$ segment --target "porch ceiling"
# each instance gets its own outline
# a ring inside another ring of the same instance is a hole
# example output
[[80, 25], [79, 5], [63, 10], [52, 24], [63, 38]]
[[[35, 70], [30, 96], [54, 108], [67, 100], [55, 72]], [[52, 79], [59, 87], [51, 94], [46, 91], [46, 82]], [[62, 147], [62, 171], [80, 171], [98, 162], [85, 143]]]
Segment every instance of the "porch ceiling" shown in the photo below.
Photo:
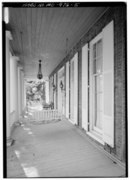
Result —
[[27, 77], [36, 77], [38, 69], [38, 60], [41, 59], [42, 61], [42, 70], [44, 76], [48, 76], [61, 61], [62, 61], [66, 54], [66, 38], [68, 38], [68, 50], [72, 48], [78, 41], [84, 33], [88, 31], [88, 30], [92, 25], [106, 9], [106, 7], [85, 7], [81, 8], [9, 8], [9, 24], [12, 33], [13, 39], [11, 42], [11, 46], [12, 50], [15, 55], [20, 57], [20, 60], [24, 67], [25, 75]]

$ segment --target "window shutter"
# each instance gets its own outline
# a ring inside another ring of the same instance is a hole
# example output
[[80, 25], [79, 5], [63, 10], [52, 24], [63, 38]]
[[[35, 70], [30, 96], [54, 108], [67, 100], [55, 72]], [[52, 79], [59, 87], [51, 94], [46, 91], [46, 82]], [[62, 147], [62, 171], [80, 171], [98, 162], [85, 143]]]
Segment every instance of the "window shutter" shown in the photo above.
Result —
[[69, 62], [67, 62], [66, 65], [66, 117], [69, 118]]
[[114, 37], [113, 26], [113, 22], [112, 20], [103, 30], [103, 140], [112, 147], [114, 147]]
[[76, 53], [74, 57], [74, 123], [77, 124], [78, 124], [78, 53]]
[[82, 128], [86, 130], [87, 132], [88, 130], [88, 44], [86, 44], [82, 49]]
[[[56, 109], [56, 90], [54, 90], [54, 109]], [[56, 87], [56, 74], [54, 74], [54, 84]]]

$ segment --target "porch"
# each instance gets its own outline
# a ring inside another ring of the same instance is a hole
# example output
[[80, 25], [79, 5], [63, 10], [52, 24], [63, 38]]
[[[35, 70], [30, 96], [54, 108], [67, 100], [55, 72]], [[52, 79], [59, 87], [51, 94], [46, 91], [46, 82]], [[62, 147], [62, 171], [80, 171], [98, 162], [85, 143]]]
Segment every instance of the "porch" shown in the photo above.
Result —
[[[40, 3], [35, 3], [36, 8], [31, 6], [35, 4], [25, 3], [19, 3], [13, 4], [7, 3], [3, 3], [3, 16], [2, 20], [3, 32], [3, 83], [3, 109], [5, 109], [5, 115], [3, 119], [4, 129], [3, 134], [5, 138], [4, 145], [6, 153], [7, 150], [7, 176], [10, 177], [128, 177], [127, 136], [127, 109], [126, 86], [127, 82], [126, 73], [127, 62], [126, 55], [126, 3], [105, 4], [97, 7], [95, 4], [71, 3], [49, 4], [43, 3], [44, 7], [39, 7]], [[40, 102], [42, 112], [32, 113], [37, 107], [28, 112], [28, 106], [38, 101]], [[50, 7], [47, 5], [54, 5], [54, 8]], [[34, 114], [33, 120], [30, 113]], [[68, 4], [72, 8], [67, 8]], [[51, 112], [51, 117], [47, 116]], [[45, 121], [51, 120], [49, 123]]]
[[94, 145], [92, 141], [90, 141], [83, 131], [74, 126], [67, 120], [63, 118], [59, 121], [46, 124], [35, 124], [30, 120], [26, 117], [21, 120], [21, 126], [17, 126], [14, 131], [12, 136], [15, 141], [14, 142], [13, 146], [8, 147], [7, 152], [7, 177], [125, 177], [125, 169], [109, 158], [104, 154], [103, 150], [101, 150]]

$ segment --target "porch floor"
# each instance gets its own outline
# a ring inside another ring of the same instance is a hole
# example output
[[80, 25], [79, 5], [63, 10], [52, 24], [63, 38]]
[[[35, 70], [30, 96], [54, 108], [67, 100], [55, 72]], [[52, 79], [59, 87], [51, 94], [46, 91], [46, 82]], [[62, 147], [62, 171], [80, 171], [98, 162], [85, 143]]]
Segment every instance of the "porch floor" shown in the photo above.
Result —
[[121, 177], [125, 176], [125, 171], [120, 165], [116, 164], [103, 153], [89, 142], [85, 136], [82, 136], [82, 132], [79, 133], [79, 129], [73, 125], [68, 121], [64, 119], [58, 122], [46, 124], [35, 125], [24, 119], [22, 125], [15, 128], [13, 134], [13, 138], [15, 141], [14, 146], [8, 147], [7, 152], [7, 177]]

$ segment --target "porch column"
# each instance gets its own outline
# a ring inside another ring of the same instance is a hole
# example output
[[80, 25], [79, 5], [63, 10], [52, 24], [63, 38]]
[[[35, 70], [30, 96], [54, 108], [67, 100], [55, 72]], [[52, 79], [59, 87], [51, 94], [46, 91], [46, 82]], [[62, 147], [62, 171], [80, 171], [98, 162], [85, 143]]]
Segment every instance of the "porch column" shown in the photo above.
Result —
[[10, 80], [10, 82], [12, 85], [12, 92], [11, 96], [12, 96], [11, 98], [13, 105], [14, 110], [13, 108], [14, 112], [15, 110], [15, 119], [13, 120], [18, 121], [18, 99], [17, 101], [18, 97], [18, 75], [17, 62], [19, 59], [19, 58], [15, 56], [11, 56], [11, 59], [10, 59], [12, 63], [12, 67], [13, 65], [12, 70], [14, 72], [9, 72], [11, 73], [10, 75], [10, 77], [12, 73], [12, 83]]
[[10, 31], [6, 31], [6, 132], [7, 146], [10, 146], [12, 142], [11, 138], [10, 137], [11, 130], [10, 127], [10, 52], [9, 48], [10, 44], [9, 46], [9, 41], [13, 39], [12, 38]]
[[46, 103], [49, 103], [49, 81], [47, 79], [45, 82], [45, 93], [46, 99]]
[[21, 102], [22, 106], [21, 108], [21, 112], [23, 115], [24, 107], [24, 72], [22, 68], [21, 73]]
[[22, 67], [21, 65], [18, 65], [18, 115], [19, 121], [22, 114], [22, 80], [21, 75], [22, 77], [21, 73]]
[[26, 90], [25, 79], [24, 80], [24, 111], [26, 107]]

